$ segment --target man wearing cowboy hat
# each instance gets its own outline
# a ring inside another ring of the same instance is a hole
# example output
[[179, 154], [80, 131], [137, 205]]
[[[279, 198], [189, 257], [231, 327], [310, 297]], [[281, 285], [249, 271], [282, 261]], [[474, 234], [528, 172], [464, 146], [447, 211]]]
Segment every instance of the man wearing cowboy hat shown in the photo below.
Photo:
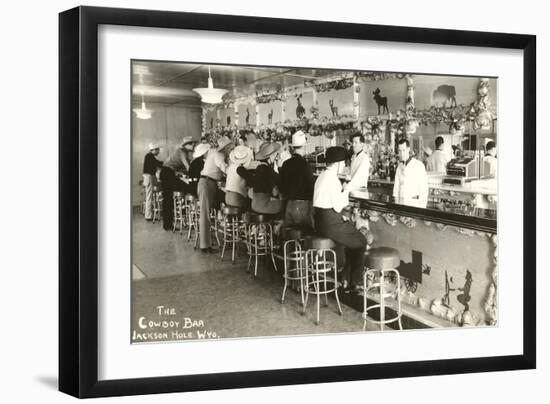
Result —
[[185, 136], [182, 141], [182, 142], [174, 152], [170, 156], [165, 162], [164, 165], [168, 167], [177, 172], [182, 171], [188, 172], [190, 163], [188, 156], [188, 153], [191, 153], [193, 150], [194, 143], [196, 143], [191, 136]]
[[315, 211], [315, 230], [318, 235], [332, 239], [337, 245], [336, 249], [338, 264], [338, 268], [344, 267], [343, 280], [343, 288], [347, 289], [348, 284], [359, 285], [363, 269], [366, 240], [362, 233], [358, 230], [352, 222], [345, 220], [342, 216], [342, 211], [349, 203], [349, 190], [343, 190], [337, 174], [345, 163], [346, 153], [344, 147], [329, 147], [326, 151], [326, 159], [327, 169], [319, 175], [314, 187], [313, 204]]
[[282, 206], [282, 200], [278, 198], [279, 176], [274, 170], [273, 167], [277, 153], [282, 146], [278, 143], [267, 142], [262, 144], [256, 156], [258, 163], [257, 167], [253, 170], [248, 170], [241, 166], [237, 168], [237, 173], [246, 180], [247, 184], [252, 188], [253, 192], [251, 207], [254, 212], [266, 214], [277, 214], [281, 212]]
[[196, 197], [197, 195], [197, 188], [201, 173], [204, 167], [206, 154], [210, 149], [210, 145], [207, 143], [199, 143], [196, 147], [193, 153], [193, 160], [190, 165], [189, 170], [189, 177], [190, 181], [189, 188], [189, 192]]
[[203, 253], [212, 252], [211, 243], [211, 233], [210, 210], [215, 207], [216, 195], [218, 189], [217, 182], [222, 180], [227, 170], [227, 165], [225, 161], [226, 154], [234, 144], [231, 140], [225, 137], [220, 137], [217, 142], [218, 148], [212, 148], [208, 151], [198, 184], [197, 191], [200, 204], [199, 236], [200, 248]]
[[228, 167], [227, 172], [225, 199], [225, 203], [230, 206], [240, 207], [244, 209], [250, 209], [251, 202], [248, 196], [248, 187], [245, 180], [237, 173], [238, 167], [248, 168], [253, 159], [253, 151], [248, 147], [243, 145], [239, 145], [230, 153], [229, 157], [230, 163]]
[[287, 200], [284, 220], [285, 226], [297, 226], [313, 228], [313, 210], [312, 205], [314, 184], [315, 180], [312, 169], [308, 162], [304, 158], [305, 152], [306, 136], [304, 132], [300, 130], [293, 134], [291, 139], [292, 157], [285, 161], [280, 169], [280, 185], [281, 191]]
[[177, 190], [188, 194], [189, 188], [187, 183], [178, 178], [177, 172], [182, 171], [188, 172], [189, 166], [189, 162], [186, 154], [192, 151], [194, 141], [191, 136], [185, 136], [180, 145], [164, 163], [160, 173], [160, 179], [162, 184], [163, 200], [162, 216], [163, 218], [163, 228], [170, 231], [173, 227], [173, 192]]
[[157, 170], [164, 164], [155, 157], [159, 155], [160, 147], [157, 143], [149, 143], [149, 152], [145, 155], [143, 169], [143, 184], [145, 188], [145, 219], [151, 222], [153, 215], [152, 203], [153, 199], [153, 186], [155, 183]]

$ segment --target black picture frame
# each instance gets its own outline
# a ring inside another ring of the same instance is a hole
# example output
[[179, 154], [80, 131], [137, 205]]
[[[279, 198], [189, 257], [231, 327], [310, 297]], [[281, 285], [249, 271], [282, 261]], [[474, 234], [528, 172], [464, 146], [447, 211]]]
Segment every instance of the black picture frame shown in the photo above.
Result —
[[[536, 365], [536, 157], [536, 36], [528, 35], [404, 27], [271, 18], [111, 8], [79, 7], [59, 13], [59, 296], [59, 391], [81, 398], [298, 384], [511, 370], [534, 369]], [[523, 353], [519, 355], [474, 358], [290, 369], [98, 381], [98, 109], [98, 28], [100, 24], [164, 28], [204, 30], [413, 43], [518, 49], [523, 51], [523, 117], [524, 182], [523, 195]]]

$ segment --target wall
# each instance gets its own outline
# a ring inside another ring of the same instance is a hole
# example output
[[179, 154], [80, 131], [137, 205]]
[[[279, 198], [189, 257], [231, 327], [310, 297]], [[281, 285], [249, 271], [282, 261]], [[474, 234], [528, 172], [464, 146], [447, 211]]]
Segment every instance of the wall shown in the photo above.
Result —
[[145, 155], [148, 151], [148, 144], [151, 142], [158, 143], [161, 148], [158, 158], [163, 161], [177, 148], [184, 136], [191, 136], [195, 139], [200, 139], [202, 122], [201, 117], [202, 112], [199, 104], [186, 106], [180, 105], [175, 105], [147, 103], [147, 108], [153, 110], [152, 119], [146, 120], [137, 119], [134, 113], [132, 116], [132, 148], [132, 203], [134, 206], [139, 205], [140, 191], [139, 181], [142, 179], [143, 160]]

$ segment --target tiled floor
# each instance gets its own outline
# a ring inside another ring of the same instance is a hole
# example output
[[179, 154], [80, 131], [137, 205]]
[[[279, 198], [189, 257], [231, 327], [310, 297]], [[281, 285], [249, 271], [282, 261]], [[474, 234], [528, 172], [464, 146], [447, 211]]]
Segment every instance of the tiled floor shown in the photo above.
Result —
[[[193, 243], [189, 243], [179, 233], [165, 232], [159, 223], [146, 223], [141, 215], [135, 214], [134, 219], [133, 250], [135, 268], [134, 273], [138, 275], [133, 282], [132, 296], [133, 304], [132, 324], [134, 341], [141, 342], [194, 338], [199, 338], [207, 335], [214, 338], [360, 332], [364, 328], [361, 313], [342, 304], [343, 316], [338, 315], [335, 299], [329, 299], [329, 307], [321, 306], [320, 325], [315, 325], [316, 300], [311, 296], [306, 313], [302, 316], [299, 292], [288, 290], [285, 303], [280, 303], [283, 282], [280, 273], [276, 273], [268, 261], [260, 265], [257, 279], [246, 272], [247, 258], [243, 253], [233, 265], [227, 257], [222, 263], [218, 254], [204, 255], [193, 249]], [[373, 325], [368, 324], [368, 330], [376, 329]], [[159, 312], [159, 306], [169, 310]]]

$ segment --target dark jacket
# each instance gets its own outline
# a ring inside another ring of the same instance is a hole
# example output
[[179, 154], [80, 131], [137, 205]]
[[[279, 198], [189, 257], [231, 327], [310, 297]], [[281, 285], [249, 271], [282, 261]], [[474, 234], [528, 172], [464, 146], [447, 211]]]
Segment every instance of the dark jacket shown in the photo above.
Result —
[[254, 192], [261, 193], [272, 194], [273, 186], [280, 186], [280, 179], [279, 174], [276, 173], [271, 166], [265, 164], [261, 164], [253, 170], [243, 168], [242, 166], [237, 168], [237, 173], [246, 181], [248, 186], [252, 188]]
[[289, 200], [312, 200], [315, 180], [312, 169], [308, 162], [300, 154], [294, 154], [292, 157], [284, 162], [280, 170], [280, 189], [283, 194]]

